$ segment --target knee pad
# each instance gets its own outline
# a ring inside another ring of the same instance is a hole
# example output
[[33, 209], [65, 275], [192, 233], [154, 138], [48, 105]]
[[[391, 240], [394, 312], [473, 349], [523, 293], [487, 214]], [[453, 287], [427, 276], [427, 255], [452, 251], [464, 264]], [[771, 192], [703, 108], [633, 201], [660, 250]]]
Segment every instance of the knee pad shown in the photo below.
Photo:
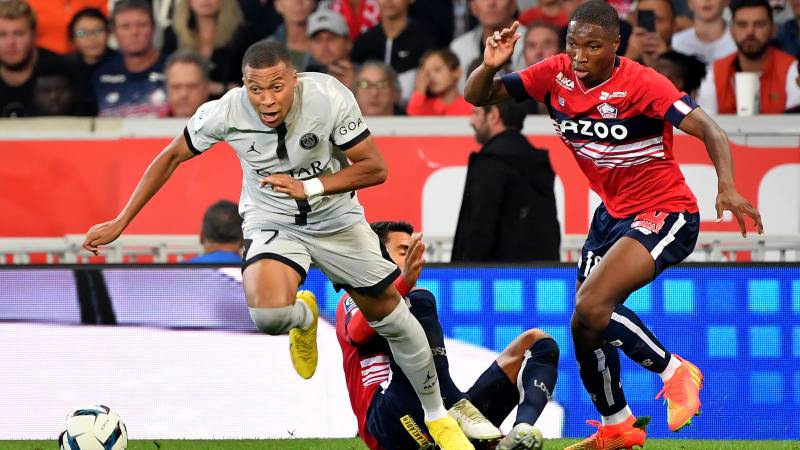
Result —
[[557, 366], [559, 358], [560, 352], [558, 345], [554, 339], [549, 337], [540, 339], [533, 344], [529, 349], [531, 353], [531, 359], [542, 363], [551, 364]]
[[248, 307], [251, 318], [255, 326], [264, 333], [272, 335], [279, 335], [288, 333], [290, 329], [294, 327], [292, 311], [294, 306], [287, 306], [276, 308], [256, 308]]

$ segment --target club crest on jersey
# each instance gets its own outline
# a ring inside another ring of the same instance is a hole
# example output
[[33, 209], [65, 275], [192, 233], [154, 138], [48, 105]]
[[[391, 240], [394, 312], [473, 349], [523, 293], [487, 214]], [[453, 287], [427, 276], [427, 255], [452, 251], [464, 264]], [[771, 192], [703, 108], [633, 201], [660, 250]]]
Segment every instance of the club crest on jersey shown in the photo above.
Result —
[[561, 72], [559, 72], [556, 77], [556, 80], [561, 86], [570, 91], [574, 89], [574, 81], [573, 81], [569, 79]]
[[607, 100], [611, 98], [623, 98], [627, 96], [627, 92], [625, 91], [617, 91], [610, 93], [609, 93], [605, 91], [601, 91], [599, 99], [602, 100]]
[[319, 140], [315, 134], [311, 133], [305, 133], [300, 139], [300, 145], [305, 149], [309, 150], [313, 148], [318, 144]]
[[598, 110], [603, 118], [608, 119], [612, 119], [617, 118], [617, 108], [612, 106], [607, 103], [603, 103], [597, 107]]

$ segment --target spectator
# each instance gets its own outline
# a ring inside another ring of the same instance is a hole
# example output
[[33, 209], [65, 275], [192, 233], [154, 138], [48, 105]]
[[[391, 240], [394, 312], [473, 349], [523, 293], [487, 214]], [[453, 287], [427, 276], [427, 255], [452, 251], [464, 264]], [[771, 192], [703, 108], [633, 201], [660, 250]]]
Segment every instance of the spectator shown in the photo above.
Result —
[[401, 96], [397, 75], [391, 67], [379, 61], [366, 61], [357, 73], [354, 94], [363, 116], [383, 116], [401, 115], [405, 113], [397, 106]]
[[800, 0], [787, 0], [791, 5], [794, 15], [793, 20], [789, 20], [780, 26], [776, 39], [777, 46], [784, 51], [799, 58], [800, 58], [800, 32], [798, 31], [800, 27]]
[[72, 36], [68, 31], [70, 22], [76, 13], [87, 8], [92, 8], [100, 11], [105, 17], [108, 12], [108, 0], [27, 0], [36, 15], [38, 23], [36, 42], [37, 46], [59, 54], [65, 55], [74, 51]]
[[111, 19], [113, 34], [118, 44], [119, 53], [97, 67], [92, 80], [92, 84], [99, 115], [107, 117], [165, 117], [168, 113], [163, 73], [164, 57], [153, 45], [154, 29], [154, 21], [150, 4], [145, 0], [118, 0], [114, 6]]
[[[557, 54], [563, 51], [560, 45], [559, 29], [551, 24], [541, 22], [537, 22], [530, 25], [523, 37], [523, 58], [526, 66], [531, 66], [549, 57]], [[547, 108], [544, 104], [531, 99], [522, 103], [526, 105], [528, 114], [547, 114]]]
[[772, 10], [767, 0], [738, 0], [731, 3], [732, 17], [732, 34], [737, 47], [737, 52], [714, 62], [700, 88], [698, 102], [708, 113], [731, 114], [736, 113], [735, 73], [740, 71], [760, 73], [759, 99], [757, 112], [764, 114], [779, 114], [800, 104], [800, 90], [795, 81], [798, 75], [798, 62], [794, 57], [782, 51], [768, 46], [774, 29]]
[[241, 253], [244, 242], [242, 230], [242, 220], [236, 204], [227, 200], [219, 200], [208, 208], [204, 215], [200, 237], [200, 241], [203, 247], [203, 254], [188, 261], [190, 263], [223, 263], [238, 264], [242, 262]]
[[629, 39], [625, 56], [635, 60], [646, 66], [652, 66], [658, 56], [671, 49], [672, 36], [674, 31], [675, 15], [671, 2], [667, 0], [639, 0], [635, 11], [646, 10], [653, 10], [655, 18], [655, 31], [651, 32], [642, 27], [637, 25], [637, 14], [631, 14], [628, 19], [635, 28]]
[[195, 51], [187, 49], [181, 49], [168, 56], [165, 66], [166, 86], [170, 117], [191, 117], [201, 105], [209, 100], [210, 94], [208, 67], [207, 61]]
[[263, 39], [275, 33], [278, 27], [283, 21], [282, 17], [276, 10], [275, 6], [276, 0], [239, 0], [238, 2], [245, 18], [255, 32], [255, 38], [259, 40]]
[[179, 0], [176, 5], [171, 26], [164, 31], [163, 55], [168, 55], [177, 49], [190, 49], [197, 52], [209, 61], [211, 94], [216, 98], [231, 88], [242, 84], [241, 60], [247, 47], [257, 40], [254, 30], [247, 25], [237, 2], [220, 0]]
[[[482, 55], [486, 40], [490, 34], [512, 24], [516, 6], [515, 0], [469, 0], [470, 9], [473, 15], [477, 17], [479, 24], [471, 30], [464, 34], [455, 38], [450, 45], [451, 50], [457, 55], [461, 67], [468, 67], [471, 62]], [[511, 61], [512, 69], [522, 69], [524, 64], [522, 58], [523, 46], [517, 45], [514, 50]], [[457, 88], [462, 92], [466, 79], [466, 74], [462, 74]], [[526, 32], [526, 27], [520, 26], [518, 32], [523, 36]]]
[[451, 261], [456, 262], [479, 262], [559, 260], [560, 233], [554, 191], [555, 175], [550, 163], [547, 151], [533, 147], [521, 132], [526, 112], [524, 106], [510, 101], [499, 104], [474, 108], [469, 123], [475, 131], [476, 139], [482, 146], [480, 151], [470, 155], [463, 198], [454, 240]]
[[390, 65], [398, 75], [403, 99], [408, 99], [413, 91], [415, 74], [422, 55], [434, 46], [433, 41], [425, 29], [421, 27], [408, 17], [409, 6], [412, 0], [379, 0], [381, 11], [381, 22], [357, 38], [352, 49], [351, 56], [354, 62], [359, 64], [371, 59], [378, 60]]
[[0, 117], [12, 117], [25, 116], [31, 112], [34, 86], [34, 76], [38, 68], [45, 65], [50, 66], [67, 66], [65, 59], [43, 48], [36, 47], [34, 43], [37, 27], [37, 20], [35, 14], [29, 5], [23, 0], [0, 1]]
[[108, 47], [109, 29], [108, 19], [103, 14], [101, 10], [93, 8], [88, 8], [77, 12], [68, 25], [68, 31], [73, 45], [76, 51], [71, 57], [76, 67], [77, 75], [77, 82], [80, 88], [81, 97], [78, 101], [81, 109], [92, 115], [97, 115], [96, 107], [97, 103], [92, 94], [91, 80], [95, 70], [99, 65], [113, 58], [118, 53]]
[[[538, 22], [551, 24], [559, 29], [568, 25], [569, 19], [572, 11], [567, 9], [567, 4], [560, 0], [540, 0], [537, 6], [529, 9], [520, 14], [518, 20], [522, 25], [529, 26], [533, 23]], [[575, 5], [571, 1], [570, 6]]]
[[317, 0], [276, 0], [275, 5], [276, 9], [283, 18], [283, 22], [268, 39], [279, 42], [285, 45], [289, 51], [294, 67], [299, 68], [304, 68], [310, 63], [310, 52], [309, 54], [310, 40], [307, 31], [309, 16], [313, 13], [317, 6]]
[[89, 114], [81, 100], [76, 70], [72, 66], [65, 67], [61, 65], [47, 65], [38, 67], [35, 75], [32, 99], [32, 116], [85, 116]]
[[666, 52], [658, 57], [653, 66], [653, 69], [665, 76], [673, 83], [678, 90], [685, 92], [690, 95], [693, 99], [697, 99], [697, 93], [702, 81], [706, 75], [706, 64], [700, 60], [697, 56], [690, 56], [674, 51]]
[[709, 64], [716, 60], [728, 55], [736, 50], [736, 46], [729, 29], [722, 16], [724, 11], [728, 4], [728, 0], [689, 0], [689, 6], [694, 14], [694, 26], [674, 34], [672, 38], [672, 46], [675, 51], [688, 55], [697, 55], [704, 63]]
[[455, 36], [455, 7], [454, 2], [466, 3], [466, 0], [421, 0], [412, 2], [409, 11], [409, 15], [418, 25], [427, 30], [428, 34], [434, 39], [434, 48], [439, 48], [448, 46]]
[[310, 16], [308, 24], [308, 34], [311, 40], [310, 49], [312, 61], [307, 67], [306, 71], [326, 73], [335, 77], [344, 85], [352, 89], [355, 78], [355, 67], [349, 59], [349, 53], [352, 45], [348, 37], [348, 29], [343, 17], [332, 10], [320, 9]]
[[346, 23], [349, 31], [348, 36], [351, 43], [361, 34], [365, 32], [379, 23], [380, 15], [380, 6], [378, 0], [331, 0], [330, 7], [344, 17]]
[[465, 100], [458, 87], [458, 82], [462, 75], [462, 71], [457, 55], [448, 49], [437, 49], [426, 52], [421, 59], [421, 64], [416, 79], [415, 90], [410, 99], [406, 110], [409, 116], [434, 115], [470, 115], [473, 106]]

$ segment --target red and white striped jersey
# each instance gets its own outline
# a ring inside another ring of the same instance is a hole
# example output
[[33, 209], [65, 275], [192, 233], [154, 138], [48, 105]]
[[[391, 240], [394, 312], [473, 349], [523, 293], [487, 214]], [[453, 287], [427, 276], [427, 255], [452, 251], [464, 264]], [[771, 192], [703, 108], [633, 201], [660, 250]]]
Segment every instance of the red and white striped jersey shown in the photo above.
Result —
[[581, 169], [587, 177], [591, 187], [601, 198], [612, 216], [616, 218], [628, 217], [645, 211], [698, 212], [696, 199], [686, 183], [673, 154], [672, 125], [676, 126], [697, 106], [689, 96], [677, 90], [669, 80], [660, 74], [629, 59], [618, 57], [611, 77], [600, 85], [587, 89], [575, 75], [569, 57], [564, 53], [546, 59], [521, 71], [505, 75], [502, 79], [509, 93], [518, 101], [534, 98], [547, 106], [557, 133], [572, 153]]

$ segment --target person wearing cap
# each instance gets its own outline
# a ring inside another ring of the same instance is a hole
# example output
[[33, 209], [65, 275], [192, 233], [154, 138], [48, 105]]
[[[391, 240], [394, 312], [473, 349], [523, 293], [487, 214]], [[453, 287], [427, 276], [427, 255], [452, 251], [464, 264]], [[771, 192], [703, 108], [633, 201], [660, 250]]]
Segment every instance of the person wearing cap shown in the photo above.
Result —
[[306, 71], [325, 73], [335, 77], [343, 84], [349, 88], [353, 88], [355, 77], [355, 67], [348, 57], [351, 49], [351, 42], [349, 38], [349, 28], [343, 17], [335, 11], [324, 9], [320, 9], [309, 17], [307, 31], [310, 41], [309, 49], [312, 61], [306, 67]]

